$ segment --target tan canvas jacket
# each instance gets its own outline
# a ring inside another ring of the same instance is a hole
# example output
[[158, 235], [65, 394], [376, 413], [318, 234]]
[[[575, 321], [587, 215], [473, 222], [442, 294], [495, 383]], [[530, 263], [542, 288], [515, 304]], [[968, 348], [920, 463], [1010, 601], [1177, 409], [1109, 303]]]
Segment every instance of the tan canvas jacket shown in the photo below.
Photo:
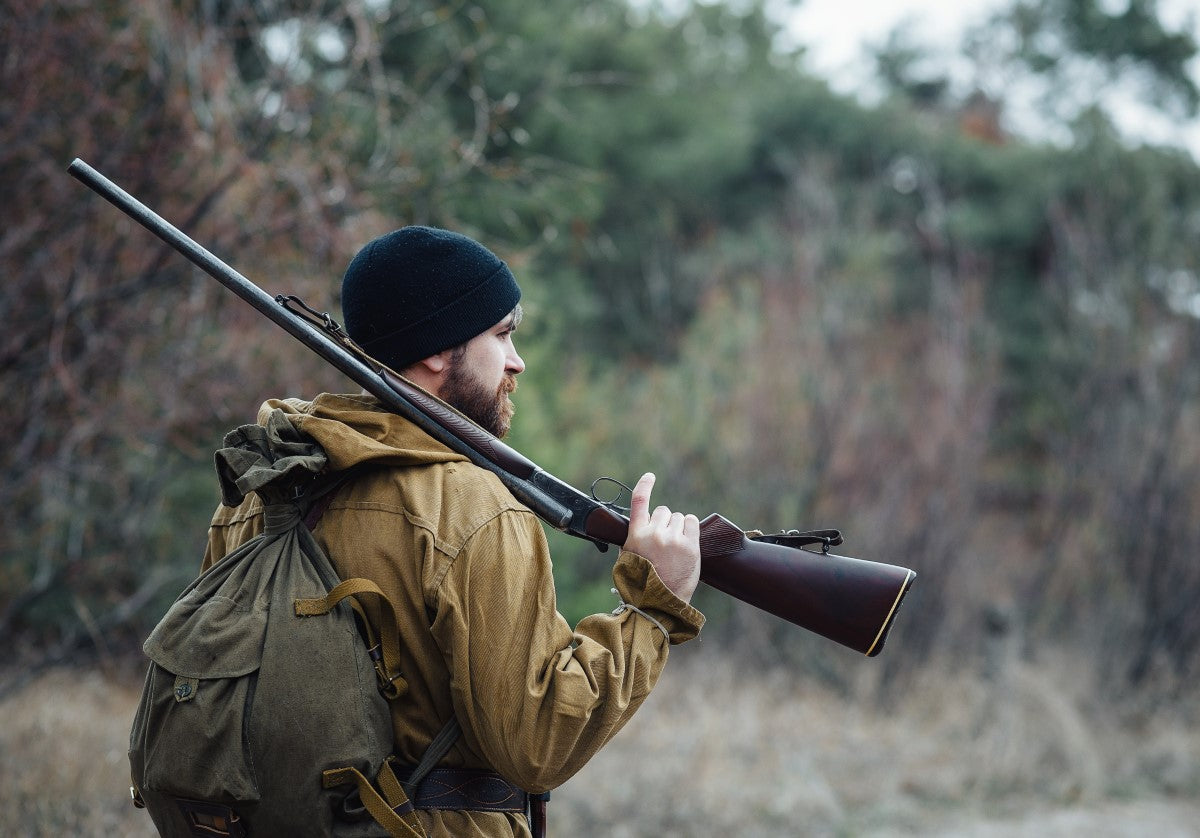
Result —
[[[401, 612], [402, 669], [409, 689], [392, 703], [396, 755], [413, 765], [452, 714], [458, 717], [464, 734], [440, 765], [494, 770], [531, 793], [554, 789], [578, 771], [629, 719], [653, 688], [667, 660], [669, 644], [654, 623], [633, 611], [586, 616], [573, 630], [557, 610], [547, 543], [539, 520], [504, 488], [499, 479], [443, 446], [406, 420], [386, 412], [369, 396], [322, 395], [312, 402], [267, 401], [259, 415], [279, 407], [325, 448], [333, 471], [368, 462], [378, 465], [339, 490], [314, 532], [342, 578], [365, 576], [380, 585]], [[622, 550], [612, 572], [621, 599], [653, 615], [670, 632], [672, 645], [696, 636], [704, 616], [669, 591], [646, 559]], [[525, 817], [502, 813], [430, 811], [420, 815], [433, 836], [529, 835]], [[261, 505], [253, 495], [235, 509], [218, 508], [210, 532], [205, 568], [261, 530]]]

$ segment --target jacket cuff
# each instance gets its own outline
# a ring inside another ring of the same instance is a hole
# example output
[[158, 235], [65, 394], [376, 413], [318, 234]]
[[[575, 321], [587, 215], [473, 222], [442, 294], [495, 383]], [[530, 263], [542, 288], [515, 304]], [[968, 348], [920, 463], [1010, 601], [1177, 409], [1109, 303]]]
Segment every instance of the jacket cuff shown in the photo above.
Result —
[[613, 568], [613, 579], [619, 595], [623, 601], [650, 614], [666, 628], [671, 645], [677, 645], [693, 638], [699, 633], [705, 621], [704, 614], [674, 594], [665, 584], [649, 561], [636, 553], [623, 550]]

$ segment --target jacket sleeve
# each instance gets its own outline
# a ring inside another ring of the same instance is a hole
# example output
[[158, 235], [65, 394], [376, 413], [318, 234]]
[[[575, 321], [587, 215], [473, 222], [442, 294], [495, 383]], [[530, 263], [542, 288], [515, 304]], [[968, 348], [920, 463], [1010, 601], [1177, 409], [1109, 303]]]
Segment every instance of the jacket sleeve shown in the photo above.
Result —
[[703, 624], [703, 615], [668, 591], [647, 559], [623, 550], [613, 570], [614, 582], [623, 601], [640, 609], [585, 617], [574, 630], [557, 611], [549, 553], [542, 527], [529, 512], [505, 511], [475, 532], [435, 585], [433, 633], [449, 668], [454, 708], [465, 733], [502, 776], [532, 792], [548, 791], [566, 781], [621, 729], [653, 688], [666, 662], [669, 645], [695, 637]]

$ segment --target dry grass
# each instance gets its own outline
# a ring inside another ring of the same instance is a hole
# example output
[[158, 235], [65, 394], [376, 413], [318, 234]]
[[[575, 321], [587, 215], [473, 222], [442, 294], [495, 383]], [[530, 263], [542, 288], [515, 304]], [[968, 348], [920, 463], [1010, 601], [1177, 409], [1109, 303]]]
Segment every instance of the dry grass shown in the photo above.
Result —
[[[865, 701], [850, 701], [784, 673], [747, 675], [710, 647], [681, 648], [647, 706], [600, 756], [555, 794], [550, 808], [552, 833], [559, 836], [837, 836], [966, 835], [978, 838], [1006, 835], [1189, 836], [1200, 832], [1200, 732], [1181, 714], [1119, 725], [1103, 711], [1103, 702], [1078, 692], [1068, 666], [1017, 667], [999, 680], [929, 676], [894, 696], [893, 709], [884, 713]], [[0, 835], [59, 836], [153, 835], [147, 818], [127, 803], [126, 737], [139, 686], [136, 676], [60, 670], [45, 675], [0, 705]], [[866, 678], [876, 662], [863, 661]]]
[[[849, 701], [783, 673], [750, 676], [696, 648], [668, 672], [646, 706], [609, 747], [553, 797], [552, 824], [563, 835], [660, 836], [807, 836], [990, 835], [1197, 836], [1200, 830], [1200, 735], [1183, 717], [1143, 719], [1135, 728], [1106, 719], [1103, 703], [1076, 691], [1084, 680], [1063, 663], [1036, 668], [1016, 666], [998, 678], [931, 676], [893, 696], [892, 710], [884, 713], [869, 702]], [[877, 662], [861, 661], [866, 678]]]
[[129, 729], [141, 684], [135, 677], [121, 677], [92, 670], [63, 669], [49, 672], [4, 701], [0, 708], [4, 722], [0, 731], [0, 836], [152, 836], [156, 834], [144, 814], [131, 806], [129, 795], [129, 769], [126, 755]]

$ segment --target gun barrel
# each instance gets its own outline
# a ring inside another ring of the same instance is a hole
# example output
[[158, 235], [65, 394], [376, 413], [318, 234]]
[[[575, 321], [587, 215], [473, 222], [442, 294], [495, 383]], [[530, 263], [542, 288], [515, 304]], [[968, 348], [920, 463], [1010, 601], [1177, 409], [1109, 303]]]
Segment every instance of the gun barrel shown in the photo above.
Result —
[[478, 428], [469, 429], [449, 408], [436, 412], [435, 398], [426, 394], [419, 406], [412, 403], [419, 390], [381, 365], [371, 365], [304, 318], [296, 315], [272, 296], [81, 159], [75, 158], [68, 167], [68, 172], [159, 238], [377, 398], [390, 409], [408, 418], [432, 436], [479, 465], [493, 471], [517, 497], [553, 526], [564, 529], [575, 516], [570, 506], [524, 477], [537, 469], [519, 454]]

